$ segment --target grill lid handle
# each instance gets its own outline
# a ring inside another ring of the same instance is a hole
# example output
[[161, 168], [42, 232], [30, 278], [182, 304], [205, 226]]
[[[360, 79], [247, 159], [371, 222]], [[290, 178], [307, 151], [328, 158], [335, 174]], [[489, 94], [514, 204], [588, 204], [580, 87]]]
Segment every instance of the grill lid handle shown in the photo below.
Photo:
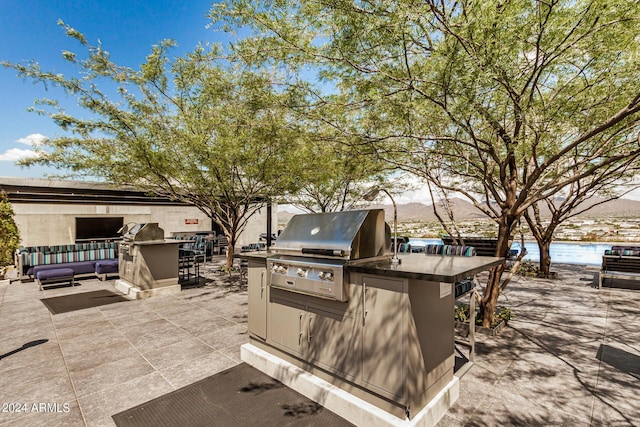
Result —
[[322, 249], [312, 248], [302, 248], [301, 250], [302, 254], [318, 255], [329, 256], [338, 256], [343, 257], [345, 254], [343, 250]]

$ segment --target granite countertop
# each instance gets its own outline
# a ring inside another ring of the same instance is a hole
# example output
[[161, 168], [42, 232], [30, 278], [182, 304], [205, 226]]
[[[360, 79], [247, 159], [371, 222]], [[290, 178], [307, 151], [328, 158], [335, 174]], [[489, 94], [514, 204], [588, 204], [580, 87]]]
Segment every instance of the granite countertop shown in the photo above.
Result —
[[[405, 278], [438, 282], [448, 282], [452, 283], [463, 279], [496, 266], [504, 262], [504, 258], [496, 257], [475, 256], [471, 257], [457, 256], [427, 255], [423, 253], [398, 254], [401, 262], [398, 266], [391, 265], [391, 257], [378, 257], [374, 259], [352, 261], [347, 264], [347, 271], [378, 275], [389, 277]], [[239, 253], [238, 257], [252, 260], [266, 262], [267, 258], [274, 256], [275, 252], [265, 251]]]
[[266, 259], [271, 257], [275, 255], [275, 253], [270, 251], [254, 251], [252, 252], [243, 252], [234, 254], [234, 257], [242, 258], [250, 260], [264, 261], [266, 265]]
[[170, 239], [163, 239], [161, 240], [154, 240], [140, 241], [136, 241], [124, 242], [126, 243], [130, 243], [134, 245], [151, 245], [172, 244], [179, 244], [184, 243], [189, 241]]
[[496, 257], [475, 256], [471, 257], [459, 256], [426, 255], [422, 253], [413, 253], [411, 254], [399, 254], [398, 258], [402, 261], [399, 265], [393, 266], [390, 259], [378, 259], [370, 261], [365, 261], [349, 264], [348, 271], [391, 277], [403, 278], [439, 282], [455, 282], [496, 266], [504, 262], [504, 258]]

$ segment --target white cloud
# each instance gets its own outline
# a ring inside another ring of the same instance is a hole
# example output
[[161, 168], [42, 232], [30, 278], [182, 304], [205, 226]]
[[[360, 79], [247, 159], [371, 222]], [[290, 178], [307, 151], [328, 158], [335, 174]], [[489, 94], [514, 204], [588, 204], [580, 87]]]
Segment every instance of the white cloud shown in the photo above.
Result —
[[16, 142], [24, 144], [31, 146], [37, 146], [41, 145], [44, 141], [48, 139], [48, 137], [38, 133], [34, 134], [30, 134], [23, 138], [21, 138], [15, 141]]
[[[36, 152], [30, 149], [12, 148], [0, 154], [0, 161], [6, 161], [15, 162], [20, 160], [37, 156]], [[49, 138], [39, 133], [34, 133], [18, 139], [13, 142], [15, 142], [33, 147], [39, 147]]]
[[640, 189], [635, 189], [633, 190], [622, 197], [623, 199], [640, 200]]
[[400, 194], [398, 194], [394, 197], [397, 203], [403, 204], [410, 203], [419, 203], [430, 204], [431, 200], [426, 183], [420, 178], [406, 172], [401, 174], [397, 181], [398, 187], [405, 190]]
[[[399, 193], [396, 191], [394, 195], [396, 202], [400, 204], [415, 203], [420, 203], [430, 205], [433, 203], [431, 193], [429, 190], [427, 183], [424, 179], [408, 172], [404, 172], [399, 175], [396, 182], [397, 188], [405, 191]], [[450, 191], [447, 196], [450, 198], [459, 198], [465, 200], [470, 200], [464, 195], [456, 191]], [[436, 202], [441, 199], [442, 195], [433, 185], [433, 197], [435, 198]], [[387, 203], [383, 201], [382, 203]]]
[[23, 159], [32, 157], [36, 157], [37, 155], [34, 150], [25, 149], [13, 148], [8, 150], [4, 153], [0, 154], [0, 161], [9, 161], [14, 162]]

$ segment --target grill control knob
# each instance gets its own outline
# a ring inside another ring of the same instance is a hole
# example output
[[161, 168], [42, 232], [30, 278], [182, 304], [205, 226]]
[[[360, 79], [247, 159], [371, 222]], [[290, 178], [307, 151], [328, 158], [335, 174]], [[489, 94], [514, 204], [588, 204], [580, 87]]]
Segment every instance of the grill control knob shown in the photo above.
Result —
[[319, 272], [318, 276], [320, 278], [318, 279], [332, 281], [333, 279], [333, 273], [329, 272], [323, 272]]
[[283, 274], [287, 272], [287, 268], [281, 265], [273, 265], [272, 268], [272, 272], [274, 273], [278, 273]]
[[306, 270], [302, 269], [303, 268], [298, 268], [297, 271], [297, 275], [301, 277], [304, 277], [306, 274]]

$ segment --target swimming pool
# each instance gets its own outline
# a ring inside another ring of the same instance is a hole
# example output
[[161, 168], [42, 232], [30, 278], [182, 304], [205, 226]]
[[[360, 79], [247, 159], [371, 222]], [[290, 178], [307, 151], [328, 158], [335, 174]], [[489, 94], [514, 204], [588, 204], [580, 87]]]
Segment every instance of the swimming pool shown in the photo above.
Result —
[[[550, 254], [553, 262], [558, 263], [589, 265], [601, 265], [602, 261], [602, 256], [605, 250], [610, 249], [612, 245], [621, 244], [625, 243], [597, 242], [552, 242], [550, 248]], [[525, 246], [527, 253], [524, 259], [536, 262], [539, 261], [539, 249], [535, 241], [526, 241]], [[441, 239], [411, 238], [409, 240], [412, 246], [423, 246], [429, 244], [442, 244]], [[511, 249], [517, 249], [520, 253], [520, 242], [513, 242]]]

